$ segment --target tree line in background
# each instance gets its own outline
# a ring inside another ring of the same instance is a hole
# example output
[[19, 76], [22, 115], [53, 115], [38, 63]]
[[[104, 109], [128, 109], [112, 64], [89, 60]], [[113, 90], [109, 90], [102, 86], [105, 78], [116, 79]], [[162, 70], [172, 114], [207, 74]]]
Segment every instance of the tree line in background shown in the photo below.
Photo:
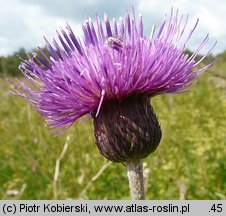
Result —
[[22, 57], [22, 58], [26, 58], [26, 54], [24, 49], [22, 47], [19, 51], [11, 55], [5, 56], [1, 56], [0, 59], [0, 75], [3, 76], [9, 76], [7, 75], [14, 76], [19, 76], [21, 74], [18, 68], [19, 64], [20, 64], [21, 60], [18, 56], [18, 55]]
[[[4, 56], [0, 56], [0, 76], [21, 76], [22, 74], [18, 67], [22, 61], [22, 59], [28, 59], [28, 56], [26, 55], [32, 55], [32, 52], [34, 52], [38, 54], [40, 54], [39, 50], [33, 50], [29, 52], [27, 52], [24, 48], [20, 48], [18, 52], [13, 53], [12, 55]], [[45, 47], [43, 50], [46, 52], [46, 51]]]
[[[25, 49], [22, 48], [18, 50], [20, 51], [14, 53], [14, 54], [6, 56], [0, 56], [0, 76], [21, 76], [22, 74], [18, 68], [21, 62], [21, 59], [17, 56], [19, 56], [24, 59], [28, 59]], [[207, 64], [212, 62], [215, 61], [222, 64], [222, 63], [226, 64], [226, 51], [223, 52], [215, 56], [211, 55], [206, 58], [204, 63]], [[192, 52], [187, 50], [186, 52], [189, 56], [192, 55]], [[198, 54], [197, 59], [203, 58], [201, 57], [203, 56], [199, 55]], [[35, 52], [39, 54], [39, 51], [37, 50], [32, 50]]]

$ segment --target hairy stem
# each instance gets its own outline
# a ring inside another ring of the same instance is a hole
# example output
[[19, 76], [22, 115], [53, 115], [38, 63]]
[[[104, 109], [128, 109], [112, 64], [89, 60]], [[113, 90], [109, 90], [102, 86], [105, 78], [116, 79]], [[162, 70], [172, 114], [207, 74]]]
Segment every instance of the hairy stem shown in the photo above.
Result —
[[145, 199], [144, 190], [143, 172], [143, 165], [141, 161], [139, 160], [134, 160], [127, 162], [127, 172], [129, 183], [130, 190], [131, 196], [133, 200], [141, 200]]

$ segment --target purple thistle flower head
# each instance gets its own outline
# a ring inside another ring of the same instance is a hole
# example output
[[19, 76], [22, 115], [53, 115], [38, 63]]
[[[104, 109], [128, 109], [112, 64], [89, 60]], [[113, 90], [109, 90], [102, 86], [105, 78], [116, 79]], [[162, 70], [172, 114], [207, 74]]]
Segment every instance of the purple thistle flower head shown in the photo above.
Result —
[[14, 93], [27, 99], [40, 114], [46, 118], [49, 126], [57, 130], [66, 129], [72, 125], [77, 119], [86, 114], [91, 114], [94, 119], [95, 134], [99, 150], [105, 157], [117, 162], [126, 161], [132, 158], [143, 158], [155, 150], [161, 139], [161, 130], [152, 108], [149, 102], [149, 98], [163, 93], [178, 93], [186, 91], [199, 75], [205, 71], [210, 65], [194, 70], [212, 49], [197, 62], [196, 56], [208, 41], [208, 35], [193, 54], [189, 56], [184, 53], [188, 42], [197, 26], [198, 20], [187, 35], [185, 34], [187, 26], [188, 16], [185, 18], [172, 10], [169, 18], [162, 23], [158, 30], [153, 26], [150, 37], [144, 35], [143, 21], [141, 15], [137, 21], [133, 10], [132, 16], [127, 12], [125, 19], [120, 18], [117, 22], [115, 18], [111, 23], [105, 14], [103, 23], [97, 15], [95, 23], [90, 19], [85, 21], [82, 26], [83, 38], [77, 38], [69, 25], [58, 34], [59, 43], [54, 39], [52, 45], [46, 40], [47, 53], [40, 49], [40, 54], [35, 53], [22, 62], [20, 69], [29, 82], [18, 81], [14, 85]]

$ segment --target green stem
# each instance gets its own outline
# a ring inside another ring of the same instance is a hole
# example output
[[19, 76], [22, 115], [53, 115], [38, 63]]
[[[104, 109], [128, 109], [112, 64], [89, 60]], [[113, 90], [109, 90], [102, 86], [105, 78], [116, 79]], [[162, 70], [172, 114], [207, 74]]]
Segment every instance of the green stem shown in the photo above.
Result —
[[143, 165], [141, 161], [139, 160], [135, 160], [127, 162], [127, 172], [129, 183], [130, 190], [131, 196], [133, 200], [141, 200], [145, 199], [144, 190], [143, 172]]

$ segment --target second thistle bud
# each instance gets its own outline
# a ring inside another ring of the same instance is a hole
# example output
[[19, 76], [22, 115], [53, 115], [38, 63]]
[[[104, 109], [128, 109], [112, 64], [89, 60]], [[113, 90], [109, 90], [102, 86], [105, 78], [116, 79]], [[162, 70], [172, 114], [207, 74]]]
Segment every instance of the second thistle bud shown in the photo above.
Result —
[[93, 116], [94, 120], [94, 128], [97, 146], [101, 154], [108, 159], [114, 162], [127, 162], [127, 161], [145, 158], [147, 156], [151, 153], [155, 151], [161, 139], [162, 135], [161, 129], [156, 116], [153, 111], [151, 104], [150, 106], [149, 98], [145, 96], [131, 96], [120, 100], [118, 99], [106, 101], [103, 103], [100, 111], [97, 117]]

